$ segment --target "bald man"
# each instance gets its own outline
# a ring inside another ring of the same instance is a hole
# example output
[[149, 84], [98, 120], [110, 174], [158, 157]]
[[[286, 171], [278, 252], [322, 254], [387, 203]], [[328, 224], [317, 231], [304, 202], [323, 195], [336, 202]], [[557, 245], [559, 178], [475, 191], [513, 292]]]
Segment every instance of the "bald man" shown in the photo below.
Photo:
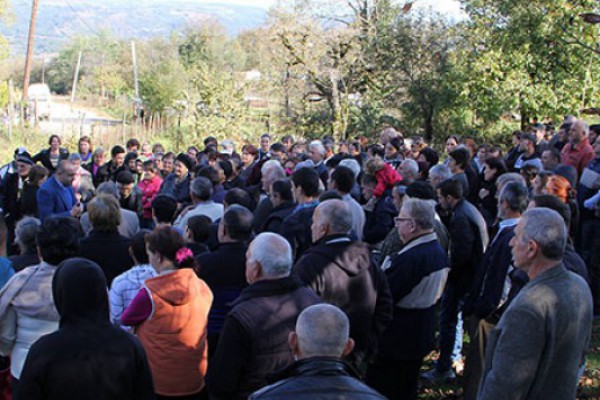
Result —
[[276, 376], [273, 380], [277, 382], [253, 394], [249, 399], [256, 400], [291, 398], [298, 400], [319, 398], [320, 399], [336, 399], [343, 398], [349, 400], [381, 399], [385, 398], [358, 380], [351, 368], [340, 359], [352, 351], [355, 342], [349, 336], [350, 327], [348, 318], [339, 308], [328, 304], [320, 304], [308, 307], [299, 315], [295, 330], [289, 334], [288, 343], [297, 361]]
[[376, 267], [371, 259], [369, 246], [362, 242], [352, 240], [349, 235], [353, 225], [353, 216], [347, 203], [341, 200], [332, 199], [322, 203], [315, 209], [311, 229], [313, 246], [307, 250], [294, 267], [294, 271], [306, 285], [321, 297], [323, 301], [339, 306], [349, 316], [352, 336], [356, 342], [356, 347], [348, 360], [362, 373], [366, 372], [366, 365], [376, 352], [377, 338], [383, 331], [392, 317], [392, 298], [383, 271]]
[[206, 380], [211, 399], [247, 399], [251, 393], [267, 385], [267, 375], [283, 368], [294, 361], [287, 345], [288, 335], [294, 328], [297, 317], [304, 308], [320, 302], [318, 296], [299, 282], [296, 278], [290, 276], [292, 265], [292, 255], [291, 246], [282, 236], [272, 233], [262, 233], [252, 241], [247, 251], [245, 275], [249, 286], [245, 288], [234, 302], [232, 310], [227, 314], [215, 354], [211, 359]]

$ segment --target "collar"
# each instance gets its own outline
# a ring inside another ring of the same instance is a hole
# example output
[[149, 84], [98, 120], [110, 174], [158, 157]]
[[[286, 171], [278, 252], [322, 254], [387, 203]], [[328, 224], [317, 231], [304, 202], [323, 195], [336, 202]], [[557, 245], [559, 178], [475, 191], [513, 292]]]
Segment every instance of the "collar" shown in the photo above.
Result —
[[318, 200], [313, 200], [313, 201], [305, 203], [298, 204], [295, 208], [293, 212], [294, 213], [295, 213], [301, 210], [311, 208], [318, 206], [319, 202]]
[[352, 241], [348, 235], [346, 234], [332, 234], [323, 237], [315, 242], [313, 246], [322, 245], [327, 245], [339, 243], [343, 243], [350, 242]]
[[561, 259], [555, 266], [554, 266], [544, 271], [537, 276], [532, 280], [529, 281], [528, 286], [534, 285], [543, 281], [555, 278], [567, 273], [567, 271]]
[[243, 289], [238, 298], [232, 303], [232, 307], [243, 302], [254, 298], [263, 297], [269, 297], [282, 295], [293, 291], [303, 286], [302, 282], [295, 275], [282, 278], [274, 279], [267, 279], [258, 281]]
[[320, 375], [329, 377], [334, 376], [350, 376], [358, 379], [359, 375], [349, 364], [344, 361], [337, 358], [329, 357], [311, 357], [296, 361], [292, 364], [280, 371], [267, 377], [269, 383], [273, 383], [296, 376], [318, 376]]
[[407, 243], [405, 245], [396, 255], [401, 255], [414, 248], [418, 246], [423, 244], [432, 242], [437, 240], [437, 236], [435, 232], [430, 232], [413, 239]]
[[499, 231], [503, 230], [504, 228], [511, 227], [517, 225], [520, 219], [521, 218], [510, 218], [502, 220], [499, 223]]

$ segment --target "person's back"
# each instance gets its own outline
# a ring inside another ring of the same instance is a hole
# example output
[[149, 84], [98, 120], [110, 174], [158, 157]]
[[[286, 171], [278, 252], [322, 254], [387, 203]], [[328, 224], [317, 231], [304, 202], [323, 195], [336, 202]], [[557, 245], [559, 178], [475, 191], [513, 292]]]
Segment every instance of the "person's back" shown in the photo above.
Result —
[[360, 381], [351, 367], [341, 359], [353, 350], [354, 342], [349, 336], [349, 321], [343, 312], [335, 306], [328, 304], [319, 304], [308, 307], [300, 314], [294, 331], [290, 333], [288, 343], [296, 361], [288, 367], [270, 378], [270, 382], [276, 382], [256, 392], [249, 397], [253, 400], [276, 399], [323, 399], [327, 400], [342, 399], [352, 400], [375, 399], [386, 399], [384, 397]]
[[152, 380], [143, 348], [135, 337], [111, 325], [108, 318], [108, 302], [106, 290], [106, 281], [102, 271], [96, 263], [83, 259], [74, 258], [61, 263], [53, 279], [53, 292], [55, 302], [61, 316], [60, 329], [38, 340], [31, 348], [20, 380], [18, 399], [34, 400], [38, 399], [55, 400], [62, 399], [133, 400], [154, 398]]

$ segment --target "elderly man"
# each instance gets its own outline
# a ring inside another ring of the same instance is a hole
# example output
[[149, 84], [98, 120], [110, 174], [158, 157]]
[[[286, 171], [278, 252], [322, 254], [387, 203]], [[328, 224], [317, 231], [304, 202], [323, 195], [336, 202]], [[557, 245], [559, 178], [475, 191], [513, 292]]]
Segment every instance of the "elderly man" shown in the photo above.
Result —
[[434, 307], [442, 295], [449, 271], [449, 265], [446, 252], [441, 246], [434, 231], [435, 211], [430, 201], [416, 199], [406, 199], [398, 216], [395, 220], [398, 232], [405, 245], [394, 257], [389, 267], [385, 271], [390, 287], [394, 303], [393, 318], [380, 340], [378, 354], [374, 364], [370, 367], [367, 380], [370, 385], [391, 399], [416, 399], [418, 386], [419, 371], [424, 357], [434, 348], [435, 316]]
[[187, 226], [187, 222], [191, 217], [199, 215], [204, 215], [210, 218], [213, 223], [223, 216], [224, 208], [222, 204], [215, 203], [211, 198], [213, 191], [213, 186], [210, 180], [205, 177], [201, 176], [194, 179], [190, 185], [190, 192], [192, 203], [186, 211], [185, 209], [176, 220], [173, 225], [184, 231]]
[[[354, 345], [353, 339], [349, 337], [350, 324], [346, 315], [337, 307], [327, 304], [318, 304], [306, 308], [298, 318], [295, 331], [290, 333], [288, 342], [297, 361], [276, 376], [274, 380], [280, 381], [253, 394], [249, 399], [260, 400], [292, 398], [298, 400], [319, 398], [324, 399], [342, 398], [352, 400], [384, 399], [385, 398], [358, 380], [351, 369], [340, 359], [351, 352]], [[310, 386], [310, 390], [305, 389]]]
[[366, 372], [366, 363], [375, 355], [377, 338], [384, 330], [392, 315], [392, 304], [390, 292], [384, 274], [371, 260], [369, 246], [363, 242], [351, 240], [349, 233], [352, 228], [353, 216], [348, 205], [344, 201], [335, 199], [323, 202], [315, 209], [311, 230], [314, 245], [306, 251], [294, 267], [294, 271], [306, 285], [312, 289], [326, 302], [339, 306], [350, 318], [351, 336], [355, 341], [357, 346], [348, 359], [361, 373]]
[[82, 207], [76, 199], [72, 185], [77, 169], [76, 165], [63, 159], [60, 163], [54, 175], [47, 180], [40, 188], [37, 193], [38, 214], [41, 221], [48, 217], [53, 215], [79, 217], [82, 212]]
[[315, 140], [310, 143], [309, 148], [309, 157], [314, 164], [314, 169], [318, 174], [324, 186], [326, 187], [329, 176], [328, 175], [328, 170], [325, 164], [326, 149], [321, 141]]
[[592, 319], [592, 300], [589, 288], [583, 279], [565, 269], [562, 260], [567, 239], [567, 230], [562, 217], [556, 211], [540, 208], [527, 211], [522, 217], [515, 229], [515, 235], [511, 242], [514, 266], [526, 273], [530, 280], [510, 305], [491, 334], [487, 347], [484, 373], [478, 399], [575, 399], [578, 380], [578, 370], [582, 363], [590, 339]]
[[231, 312], [227, 315], [216, 352], [209, 365], [207, 379], [208, 389], [212, 399], [247, 399], [249, 394], [267, 384], [267, 375], [288, 365], [293, 361], [293, 357], [287, 345], [287, 337], [294, 328], [297, 317], [304, 308], [320, 302], [318, 296], [308, 288], [303, 287], [300, 281], [290, 275], [292, 264], [292, 254], [290, 245], [283, 237], [269, 232], [258, 235], [251, 243], [246, 255], [246, 278], [250, 286], [243, 290], [234, 303]]
[[563, 149], [561, 155], [562, 164], [573, 166], [577, 171], [578, 178], [581, 177], [584, 170], [595, 155], [593, 147], [590, 144], [588, 140], [589, 128], [588, 124], [582, 120], [578, 120], [572, 124], [569, 134], [569, 142]]

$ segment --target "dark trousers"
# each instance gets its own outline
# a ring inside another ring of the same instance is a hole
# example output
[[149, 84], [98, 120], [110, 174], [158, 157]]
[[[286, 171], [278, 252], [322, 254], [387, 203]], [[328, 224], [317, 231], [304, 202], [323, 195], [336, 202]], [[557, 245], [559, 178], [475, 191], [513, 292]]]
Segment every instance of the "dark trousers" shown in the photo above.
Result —
[[19, 400], [18, 393], [18, 388], [19, 380], [13, 376], [12, 377], [11, 382], [11, 386], [12, 396], [13, 400]]
[[423, 361], [422, 359], [416, 360], [395, 360], [388, 358], [377, 357], [374, 363], [370, 365], [367, 374], [367, 384], [383, 395], [392, 400], [416, 400], [418, 393], [418, 382], [420, 369]]
[[456, 329], [458, 320], [458, 316], [462, 303], [462, 296], [453, 284], [449, 283], [446, 287], [441, 301], [440, 324], [440, 355], [435, 367], [438, 372], [445, 372], [451, 369], [452, 363], [452, 355], [454, 348], [456, 337]]
[[600, 218], [581, 219], [581, 234], [578, 243], [579, 251], [588, 268], [588, 273], [590, 277], [591, 287], [594, 303], [594, 308], [595, 314], [600, 313], [600, 257], [598, 257], [600, 245]]
[[469, 328], [470, 342], [468, 346], [464, 374], [464, 389], [465, 393], [464, 400], [476, 400], [477, 394], [482, 377], [485, 364], [485, 357], [487, 341], [490, 333], [494, 329], [495, 325], [485, 320], [480, 320], [473, 316], [467, 318]]

